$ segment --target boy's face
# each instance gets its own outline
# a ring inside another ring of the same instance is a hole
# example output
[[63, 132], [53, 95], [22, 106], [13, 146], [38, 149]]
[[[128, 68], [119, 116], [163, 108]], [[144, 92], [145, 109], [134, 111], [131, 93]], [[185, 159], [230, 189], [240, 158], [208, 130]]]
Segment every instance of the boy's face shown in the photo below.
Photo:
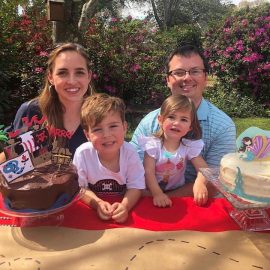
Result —
[[98, 152], [99, 156], [107, 158], [111, 155], [115, 155], [119, 153], [119, 150], [123, 143], [127, 129], [127, 123], [125, 122], [123, 123], [119, 113], [117, 112], [110, 111], [107, 116], [105, 116], [103, 120], [98, 124], [93, 127], [89, 127], [88, 131], [85, 131], [85, 134], [89, 141], [91, 141], [94, 147]]

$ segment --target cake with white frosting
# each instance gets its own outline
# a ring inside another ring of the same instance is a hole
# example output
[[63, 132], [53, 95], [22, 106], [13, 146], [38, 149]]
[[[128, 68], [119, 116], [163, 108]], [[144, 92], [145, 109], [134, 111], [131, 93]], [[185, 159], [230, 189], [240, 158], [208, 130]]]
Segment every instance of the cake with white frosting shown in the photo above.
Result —
[[263, 130], [255, 127], [251, 127], [244, 131], [237, 139], [237, 144], [238, 152], [226, 154], [221, 160], [220, 165], [220, 181], [230, 193], [234, 194], [243, 199], [250, 201], [265, 203], [270, 203], [270, 131]]

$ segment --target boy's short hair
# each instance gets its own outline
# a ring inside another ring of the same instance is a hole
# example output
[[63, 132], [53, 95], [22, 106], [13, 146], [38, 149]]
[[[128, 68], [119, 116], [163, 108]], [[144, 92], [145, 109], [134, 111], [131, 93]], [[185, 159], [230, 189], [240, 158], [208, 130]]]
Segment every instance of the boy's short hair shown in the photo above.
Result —
[[126, 107], [124, 101], [120, 98], [113, 96], [111, 96], [105, 93], [96, 93], [98, 94], [93, 94], [93, 95], [86, 98], [83, 103], [81, 111], [81, 122], [83, 129], [87, 130], [90, 128], [88, 127], [93, 127], [99, 124], [108, 114], [111, 111], [119, 113], [122, 121], [124, 122], [125, 120], [125, 111]]

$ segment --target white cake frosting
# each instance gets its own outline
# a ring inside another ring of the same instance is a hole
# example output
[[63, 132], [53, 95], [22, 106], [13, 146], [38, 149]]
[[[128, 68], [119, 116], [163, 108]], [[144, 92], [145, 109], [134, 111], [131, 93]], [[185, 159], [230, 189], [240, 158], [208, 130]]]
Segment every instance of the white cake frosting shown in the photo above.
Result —
[[227, 187], [230, 192], [236, 194], [237, 196], [245, 198], [247, 200], [263, 202], [270, 202], [270, 159], [257, 159], [249, 161], [243, 159], [243, 154], [237, 153], [230, 153], [221, 158], [220, 169], [220, 179], [223, 184]]

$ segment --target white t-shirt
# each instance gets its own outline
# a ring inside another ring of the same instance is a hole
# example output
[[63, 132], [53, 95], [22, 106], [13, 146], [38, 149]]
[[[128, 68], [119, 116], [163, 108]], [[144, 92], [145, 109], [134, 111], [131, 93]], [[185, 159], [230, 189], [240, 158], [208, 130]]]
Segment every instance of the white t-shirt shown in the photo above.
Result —
[[162, 190], [170, 190], [175, 189], [185, 184], [185, 179], [184, 175], [186, 167], [187, 161], [199, 155], [204, 145], [202, 140], [189, 140], [183, 138], [181, 143], [178, 149], [173, 153], [169, 152], [164, 148], [160, 139], [153, 136], [148, 137], [140, 137], [138, 141], [141, 148], [146, 151], [149, 156], [155, 159], [156, 163], [155, 168], [156, 172], [155, 173], [157, 180]]
[[116, 194], [121, 194], [125, 193], [126, 189], [145, 189], [145, 185], [144, 168], [136, 151], [132, 145], [126, 142], [124, 142], [120, 149], [120, 171], [116, 173], [103, 166], [100, 161], [96, 150], [93, 146], [91, 142], [86, 142], [79, 146], [76, 151], [73, 159], [73, 163], [77, 168], [79, 179], [79, 186], [88, 187], [94, 192], [99, 195]]

